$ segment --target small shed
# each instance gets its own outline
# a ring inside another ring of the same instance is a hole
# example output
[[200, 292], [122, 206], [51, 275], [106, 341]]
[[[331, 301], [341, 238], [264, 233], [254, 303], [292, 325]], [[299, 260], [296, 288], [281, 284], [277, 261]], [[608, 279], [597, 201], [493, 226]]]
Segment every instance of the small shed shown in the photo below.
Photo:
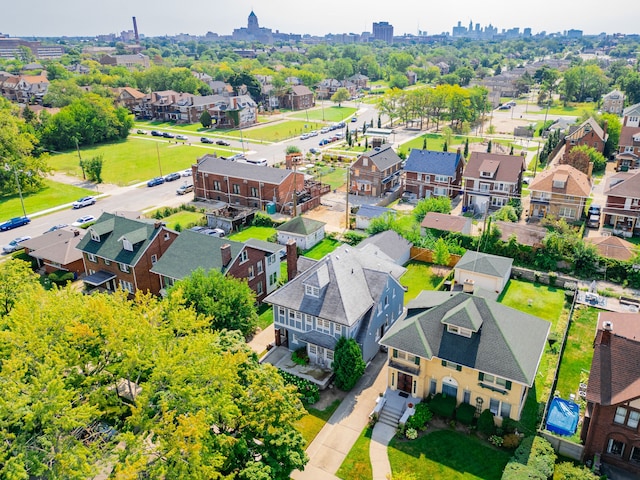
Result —
[[371, 221], [375, 218], [381, 217], [388, 214], [395, 216], [396, 211], [392, 209], [374, 205], [361, 205], [355, 215], [355, 225], [356, 229], [365, 230], [369, 227]]
[[325, 227], [326, 223], [301, 216], [298, 216], [277, 227], [277, 242], [285, 246], [289, 240], [294, 240], [299, 248], [303, 250], [308, 250], [324, 239], [325, 235]]
[[474, 251], [468, 250], [458, 262], [455, 267], [454, 277], [457, 284], [469, 285], [471, 289], [476, 288], [480, 288], [492, 292], [501, 293], [510, 278], [513, 259]]

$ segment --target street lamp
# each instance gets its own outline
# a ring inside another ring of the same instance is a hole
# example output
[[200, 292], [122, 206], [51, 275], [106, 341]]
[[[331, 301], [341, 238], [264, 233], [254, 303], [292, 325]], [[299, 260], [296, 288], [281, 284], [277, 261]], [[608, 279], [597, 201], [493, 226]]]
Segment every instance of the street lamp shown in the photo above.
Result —
[[15, 166], [12, 167], [9, 163], [5, 163], [4, 167], [6, 171], [10, 171], [11, 167], [13, 170], [17, 187], [21, 203], [24, 218], [25, 217], [27, 217], [21, 188], [18, 176], [18, 172]]

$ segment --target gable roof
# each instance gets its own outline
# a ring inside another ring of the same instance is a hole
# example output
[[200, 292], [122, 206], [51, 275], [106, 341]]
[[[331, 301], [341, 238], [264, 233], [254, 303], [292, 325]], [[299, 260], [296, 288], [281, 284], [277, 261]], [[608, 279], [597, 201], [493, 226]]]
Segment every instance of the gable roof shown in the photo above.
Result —
[[361, 205], [356, 214], [357, 217], [369, 218], [370, 219], [382, 216], [388, 213], [395, 215], [396, 211], [393, 209], [379, 206], [375, 205]]
[[[598, 318], [598, 325], [594, 347], [586, 398], [588, 402], [593, 402], [603, 405], [614, 405], [640, 397], [640, 362], [629, 360], [640, 358], [640, 326], [637, 313], [600, 312]], [[604, 322], [612, 322], [612, 331], [605, 331]]]
[[283, 245], [272, 242], [251, 238], [244, 242], [246, 246], [269, 253], [274, 253], [284, 251], [286, 247], [283, 246]]
[[[142, 254], [161, 231], [165, 230], [163, 223], [152, 220], [143, 220], [131, 219], [105, 212], [98, 219], [95, 224], [87, 229], [87, 233], [79, 243], [77, 248], [86, 253], [93, 254], [106, 259], [128, 265], [136, 265]], [[132, 252], [123, 248], [123, 241], [124, 237], [133, 244]], [[91, 239], [91, 230], [100, 236], [100, 242]]]
[[[514, 183], [517, 182], [522, 171], [526, 170], [525, 159], [521, 156], [505, 155], [493, 153], [481, 152], [472, 152], [463, 174], [464, 178], [481, 178], [480, 172], [482, 171], [482, 166], [491, 166], [495, 169], [496, 173], [492, 180], [502, 181]], [[488, 160], [490, 163], [484, 163]]]
[[198, 159], [197, 168], [199, 172], [221, 175], [279, 185], [290, 175], [294, 173], [292, 170], [277, 168], [253, 165], [245, 163], [223, 160], [211, 154], [206, 154]]
[[387, 144], [380, 147], [376, 147], [369, 151], [361, 154], [359, 158], [367, 157], [371, 160], [378, 170], [383, 171], [394, 165], [401, 163], [402, 160], [393, 149], [391, 144]]
[[516, 236], [518, 243], [525, 245], [532, 246], [537, 244], [541, 244], [547, 233], [547, 229], [546, 228], [530, 224], [523, 224], [504, 221], [495, 221], [494, 224], [500, 232], [502, 241], [508, 242], [512, 235]]
[[623, 117], [640, 115], [640, 103], [638, 103], [629, 106], [623, 110]]
[[[306, 236], [319, 230], [324, 227], [327, 223], [305, 217], [298, 216], [277, 227], [276, 230], [280, 232]], [[265, 167], [257, 167], [261, 169]]]
[[[150, 272], [179, 280], [188, 276], [194, 271], [201, 267], [206, 273], [212, 269], [225, 273], [234, 260], [244, 248], [244, 244], [224, 238], [214, 237], [189, 230], [185, 230], [178, 236], [152, 268]], [[231, 247], [231, 261], [224, 267], [220, 248], [227, 244]]]
[[464, 270], [471, 271], [495, 277], [504, 278], [511, 270], [513, 262], [512, 258], [505, 257], [467, 250], [455, 267], [456, 270]]
[[307, 86], [301, 85], [295, 85], [290, 88], [293, 94], [293, 95], [298, 96], [313, 95], [313, 93]]
[[638, 172], [628, 175], [629, 172], [623, 172], [628, 174], [623, 176], [621, 174], [623, 180], [610, 187], [607, 191], [603, 192], [608, 196], [614, 196], [626, 198], [640, 198], [640, 172]]
[[572, 140], [577, 141], [581, 139], [585, 136], [592, 131], [605, 143], [608, 137], [608, 136], [596, 121], [591, 117], [585, 121], [581, 124], [574, 130], [569, 133], [565, 138], [565, 140]]
[[620, 136], [618, 144], [620, 146], [633, 146], [635, 142], [640, 142], [640, 138], [638, 137], [640, 134], [640, 127], [623, 126], [621, 129]]
[[471, 222], [472, 224], [471, 218], [455, 215], [445, 214], [437, 212], [428, 212], [421, 223], [421, 227], [444, 231], [469, 233]]
[[[564, 164], [560, 165], [556, 165], [541, 172], [532, 180], [529, 189], [532, 191], [540, 191], [587, 198], [591, 191], [591, 185], [587, 175], [570, 165]], [[559, 188], [554, 186], [554, 179], [564, 179], [566, 175], [566, 182], [564, 188]]]
[[374, 255], [378, 254], [373, 250], [369, 248], [374, 246], [390, 259], [395, 262], [403, 258], [403, 256], [412, 245], [413, 244], [401, 236], [396, 232], [392, 230], [387, 230], [366, 238], [359, 243], [356, 248], [363, 251], [373, 253]]
[[[348, 326], [352, 326], [365, 316], [380, 301], [380, 296], [390, 278], [398, 279], [406, 269], [378, 256], [370, 255], [346, 245], [342, 245], [267, 297], [264, 302], [288, 308]], [[320, 297], [305, 296], [305, 283], [320, 287]]]
[[604, 257], [626, 261], [627, 261], [634, 257], [636, 253], [636, 246], [632, 243], [618, 237], [610, 235], [611, 236], [597, 237], [586, 237], [584, 240], [595, 245], [600, 255]]
[[424, 173], [436, 175], [445, 175], [451, 177], [455, 177], [458, 165], [462, 159], [462, 155], [458, 152], [447, 152], [416, 149], [412, 149], [404, 167], [405, 172], [411, 172]]
[[[379, 343], [427, 359], [438, 358], [494, 375], [529, 386], [533, 385], [538, 366], [545, 347], [546, 339], [550, 329], [550, 323], [537, 317], [519, 311], [482, 297], [463, 293], [423, 291], [417, 298], [408, 304], [409, 310], [406, 317], [398, 319]], [[448, 332], [445, 323], [455, 323], [477, 329], [477, 333], [473, 333], [470, 338]]]
[[64, 266], [69, 264], [82, 258], [82, 252], [76, 248], [87, 231], [81, 230], [60, 229], [52, 232], [48, 232], [44, 234], [21, 243], [25, 248], [30, 250], [29, 255], [32, 257], [54, 262]]

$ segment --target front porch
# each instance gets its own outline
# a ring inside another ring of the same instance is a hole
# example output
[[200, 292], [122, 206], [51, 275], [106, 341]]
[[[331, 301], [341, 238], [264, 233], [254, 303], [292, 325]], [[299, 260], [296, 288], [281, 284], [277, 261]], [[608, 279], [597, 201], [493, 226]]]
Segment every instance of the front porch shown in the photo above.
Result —
[[292, 351], [287, 348], [282, 346], [278, 346], [270, 350], [261, 360], [261, 363], [266, 362], [280, 369], [318, 385], [321, 390], [327, 388], [333, 376], [333, 370], [325, 368], [317, 364], [300, 365], [295, 363], [292, 359]]

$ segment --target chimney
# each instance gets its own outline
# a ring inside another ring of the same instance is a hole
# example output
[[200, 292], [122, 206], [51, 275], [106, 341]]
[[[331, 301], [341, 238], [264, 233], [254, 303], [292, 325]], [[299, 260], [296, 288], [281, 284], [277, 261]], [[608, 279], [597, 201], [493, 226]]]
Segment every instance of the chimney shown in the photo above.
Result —
[[155, 229], [159, 229], [163, 224], [164, 223], [160, 221], [156, 221], [155, 223], [154, 221], [154, 227]]
[[603, 127], [604, 136], [606, 137], [608, 128], [608, 122], [609, 121], [605, 120]]
[[231, 255], [231, 248], [230, 244], [226, 243], [220, 247], [221, 258], [223, 267], [227, 267], [231, 261], [232, 256]]
[[134, 16], [132, 17], [133, 23], [134, 32], [136, 44], [139, 44], [139, 37], [137, 24], [136, 17]]
[[462, 156], [462, 151], [461, 147], [458, 147], [457, 150], [457, 156]]
[[605, 321], [602, 325], [602, 331], [600, 336], [600, 340], [599, 344], [608, 346], [610, 343], [612, 333], [613, 329], [613, 323], [610, 321]]
[[473, 294], [474, 292], [474, 287], [475, 281], [472, 279], [466, 279], [463, 283], [463, 292], [466, 293]]
[[297, 267], [297, 246], [295, 240], [291, 239], [287, 241], [286, 246], [287, 270], [288, 281], [290, 281], [298, 274]]

